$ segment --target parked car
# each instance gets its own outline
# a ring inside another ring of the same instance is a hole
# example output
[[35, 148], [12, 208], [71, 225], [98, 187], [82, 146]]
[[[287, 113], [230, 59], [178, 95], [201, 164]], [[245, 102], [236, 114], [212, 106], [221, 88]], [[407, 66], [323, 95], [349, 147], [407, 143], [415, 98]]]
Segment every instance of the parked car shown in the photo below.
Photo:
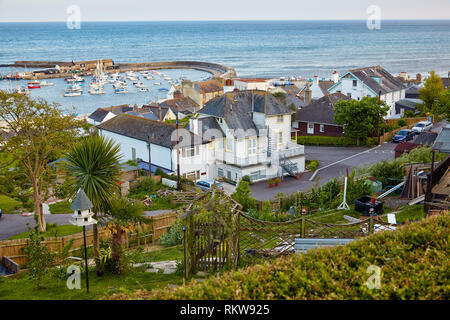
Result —
[[224, 189], [221, 183], [217, 181], [211, 179], [209, 180], [201, 180], [196, 183], [197, 187], [201, 187], [199, 188], [203, 191], [207, 191], [211, 190], [212, 186], [215, 184], [216, 187], [220, 190], [224, 190]]
[[402, 129], [392, 138], [392, 142], [396, 142], [407, 141], [414, 139], [415, 134], [412, 130], [406, 129]]
[[433, 124], [429, 121], [421, 121], [414, 125], [414, 126], [411, 130], [417, 134], [418, 134], [425, 131], [429, 131], [432, 127]]

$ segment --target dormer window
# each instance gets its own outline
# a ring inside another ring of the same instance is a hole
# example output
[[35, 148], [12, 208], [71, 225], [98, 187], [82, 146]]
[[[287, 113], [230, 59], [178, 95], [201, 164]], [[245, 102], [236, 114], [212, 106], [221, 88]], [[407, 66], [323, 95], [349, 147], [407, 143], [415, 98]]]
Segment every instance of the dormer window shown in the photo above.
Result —
[[79, 209], [78, 211], [78, 215], [81, 215], [81, 211]]
[[284, 122], [284, 118], [283, 115], [278, 115], [277, 118], [277, 123], [283, 123]]
[[357, 80], [353, 80], [353, 86], [354, 88], [357, 87]]

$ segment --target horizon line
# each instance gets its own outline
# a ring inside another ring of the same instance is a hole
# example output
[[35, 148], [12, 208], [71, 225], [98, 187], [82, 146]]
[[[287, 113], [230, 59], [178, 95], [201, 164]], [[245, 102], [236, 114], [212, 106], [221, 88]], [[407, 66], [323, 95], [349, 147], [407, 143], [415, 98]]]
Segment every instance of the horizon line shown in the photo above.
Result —
[[[81, 23], [86, 22], [251, 22], [264, 22], [268, 21], [277, 22], [293, 22], [302, 21], [306, 22], [333, 21], [356, 21], [354, 22], [366, 21], [366, 19], [216, 19], [212, 20], [208, 19], [198, 19], [194, 20], [184, 19], [178, 20], [169, 19], [165, 20], [87, 20], [81, 21]], [[450, 18], [395, 18], [391, 19], [383, 19], [380, 21], [446, 21], [450, 21]], [[64, 23], [68, 20], [50, 20], [46, 21], [36, 20], [31, 21], [0, 21], [0, 23]]]

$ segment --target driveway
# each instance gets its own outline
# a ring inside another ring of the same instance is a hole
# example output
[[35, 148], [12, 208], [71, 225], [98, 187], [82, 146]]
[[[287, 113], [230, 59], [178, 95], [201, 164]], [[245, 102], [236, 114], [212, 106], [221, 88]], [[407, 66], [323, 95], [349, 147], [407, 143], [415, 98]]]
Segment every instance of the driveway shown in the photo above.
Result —
[[265, 200], [274, 198], [279, 193], [287, 193], [308, 191], [317, 184], [320, 186], [334, 178], [340, 177], [346, 174], [346, 168], [350, 173], [354, 168], [373, 164], [388, 159], [394, 159], [395, 155], [394, 151], [396, 144], [388, 142], [372, 149], [360, 147], [327, 147], [305, 146], [305, 150], [306, 160], [319, 160], [319, 165], [318, 170], [311, 182], [310, 180], [313, 176], [313, 172], [307, 172], [302, 174], [299, 180], [291, 177], [285, 177], [278, 187], [269, 188], [268, 183], [265, 181], [251, 185], [252, 195], [256, 200]]
[[[23, 216], [20, 214], [3, 214], [0, 220], [0, 240], [4, 240], [12, 236], [28, 231], [27, 223], [29, 223], [29, 227], [33, 228], [36, 224], [33, 216]], [[71, 214], [56, 214], [52, 215], [45, 215], [45, 222], [60, 225], [70, 225]]]

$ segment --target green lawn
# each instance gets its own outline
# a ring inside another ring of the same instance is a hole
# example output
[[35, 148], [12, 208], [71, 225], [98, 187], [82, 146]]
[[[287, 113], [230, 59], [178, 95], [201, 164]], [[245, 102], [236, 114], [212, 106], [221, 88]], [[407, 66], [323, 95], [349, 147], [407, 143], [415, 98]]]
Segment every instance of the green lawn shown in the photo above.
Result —
[[184, 258], [184, 247], [181, 245], [177, 245], [179, 246], [176, 246], [164, 248], [160, 250], [143, 253], [136, 261], [140, 263], [147, 262], [163, 261], [170, 260], [183, 260]]
[[[90, 290], [90, 294], [86, 294], [84, 273], [82, 273], [81, 290], [69, 290], [66, 286], [66, 280], [55, 277], [45, 281], [40, 290], [37, 290], [33, 281], [28, 278], [26, 274], [22, 274], [16, 279], [0, 278], [0, 300], [11, 299], [29, 300], [46, 299], [52, 300], [57, 299], [67, 300], [86, 299], [100, 299], [108, 296], [114, 293], [125, 292], [144, 288], [148, 290], [165, 287], [169, 284], [181, 285], [183, 281], [183, 276], [175, 274], [148, 273], [138, 268], [128, 274], [117, 276], [110, 274], [106, 274], [101, 277], [97, 275], [92, 267], [89, 273]], [[174, 246], [146, 253], [142, 253], [136, 262], [151, 262], [169, 260], [183, 260], [183, 246]]]
[[74, 210], [70, 209], [71, 205], [71, 202], [67, 201], [62, 201], [50, 205], [49, 207], [52, 214], [64, 214], [73, 213], [73, 211]]
[[[73, 234], [82, 232], [82, 227], [78, 227], [73, 225], [47, 225], [47, 231], [43, 233], [40, 234], [45, 237], [65, 236]], [[28, 232], [21, 233], [9, 238], [9, 240], [18, 239], [28, 238], [31, 231], [26, 231]]]
[[5, 213], [12, 213], [13, 209], [14, 211], [17, 206], [17, 208], [21, 208], [23, 206], [22, 203], [9, 197], [5, 195], [0, 194], [0, 209], [2, 209], [2, 212]]
[[174, 274], [150, 273], [136, 271], [126, 275], [118, 276], [108, 274], [101, 277], [97, 276], [93, 268], [89, 273], [90, 294], [86, 294], [86, 284], [84, 274], [82, 272], [81, 286], [81, 290], [69, 290], [66, 286], [66, 279], [55, 277], [44, 282], [41, 289], [37, 291], [35, 283], [24, 274], [15, 279], [0, 278], [0, 300], [12, 299], [27, 300], [77, 300], [81, 299], [86, 300], [95, 299], [99, 299], [114, 293], [123, 292], [145, 288], [147, 290], [166, 287], [169, 284], [182, 284], [183, 280], [182, 276]]

